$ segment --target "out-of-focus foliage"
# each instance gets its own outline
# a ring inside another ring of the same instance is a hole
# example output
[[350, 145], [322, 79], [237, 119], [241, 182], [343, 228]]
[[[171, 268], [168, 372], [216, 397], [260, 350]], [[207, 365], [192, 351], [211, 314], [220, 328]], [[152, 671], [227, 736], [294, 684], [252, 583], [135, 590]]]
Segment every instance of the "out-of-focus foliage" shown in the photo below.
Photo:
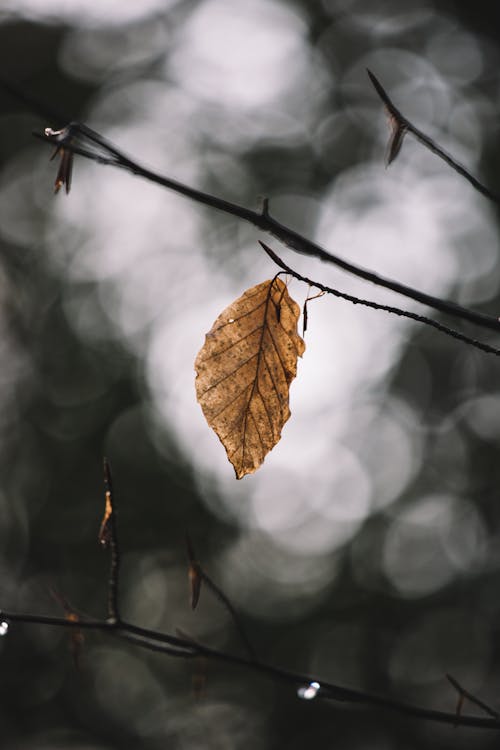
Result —
[[[71, 195], [54, 197], [50, 152], [30, 132], [68, 123], [36, 114], [4, 93], [0, 93], [0, 531], [1, 609], [61, 614], [50, 590], [59, 591], [74, 612], [105, 616], [107, 557], [97, 542], [102, 509], [101, 456], [108, 455], [113, 465], [123, 551], [123, 615], [137, 623], [174, 632], [177, 627], [204, 643], [234, 651], [242, 648], [227, 613], [205, 590], [195, 613], [190, 609], [184, 543], [187, 528], [204, 568], [232, 599], [262, 658], [327, 679], [452, 711], [457, 698], [444, 677], [446, 672], [495, 705], [500, 672], [498, 578], [500, 405], [498, 361], [415, 325], [325, 297], [310, 304], [305, 357], [292, 392], [293, 419], [259, 473], [238, 483], [195, 403], [193, 361], [212, 319], [246, 288], [275, 273], [253, 229], [117, 170], [76, 159]], [[372, 68], [402, 111], [498, 191], [498, 44], [493, 35], [495, 7], [474, 16], [470, 4], [351, 0], [232, 3], [227, 0], [133, 3], [8, 0], [0, 11], [1, 76], [43, 101], [49, 110], [86, 122], [155, 170], [252, 207], [267, 195], [272, 214], [335, 252], [408, 284], [499, 314], [498, 222], [489, 205], [408, 137], [393, 167], [383, 168], [387, 125], [364, 68]], [[0, 721], [4, 746], [20, 748], [292, 748], [331, 746], [359, 748], [492, 747], [497, 735], [432, 726], [381, 714], [301, 699], [289, 688], [232, 668], [172, 660], [87, 635], [75, 671], [67, 634], [44, 627], [12, 626], [1, 641]], [[351, 293], [395, 304], [394, 296], [285, 250], [286, 261], [300, 272]], [[309, 292], [295, 281], [290, 291], [301, 304]]]

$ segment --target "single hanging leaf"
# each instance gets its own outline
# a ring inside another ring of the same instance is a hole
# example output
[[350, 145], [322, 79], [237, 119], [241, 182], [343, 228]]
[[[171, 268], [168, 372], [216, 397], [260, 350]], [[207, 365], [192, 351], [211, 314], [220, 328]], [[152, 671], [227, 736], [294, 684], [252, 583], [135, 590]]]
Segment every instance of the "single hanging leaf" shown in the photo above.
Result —
[[206, 336], [206, 340], [195, 361], [197, 397], [209, 426], [214, 430], [223, 444], [238, 479], [257, 470], [267, 454], [280, 439], [283, 426], [290, 416], [289, 401], [289, 386], [297, 372], [297, 359], [305, 350], [304, 342], [297, 332], [297, 324], [300, 313], [299, 307], [289, 295], [285, 284], [279, 277], [252, 287], [222, 312]]

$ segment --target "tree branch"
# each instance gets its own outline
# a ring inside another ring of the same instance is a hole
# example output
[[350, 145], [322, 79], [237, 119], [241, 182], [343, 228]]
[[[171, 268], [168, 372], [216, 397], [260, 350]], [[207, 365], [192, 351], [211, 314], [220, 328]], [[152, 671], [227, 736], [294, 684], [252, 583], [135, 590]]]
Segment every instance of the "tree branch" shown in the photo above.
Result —
[[368, 300], [356, 297], [339, 291], [333, 288], [311, 279], [300, 274], [289, 266], [268, 246], [263, 242], [259, 240], [259, 243], [270, 258], [285, 272], [289, 274], [298, 280], [308, 283], [309, 285], [338, 298], [376, 310], [380, 310], [413, 320], [417, 322], [423, 323], [434, 328], [442, 333], [485, 352], [496, 356], [500, 356], [500, 349], [496, 348], [467, 336], [432, 319], [399, 308], [378, 303]]
[[[455, 303], [423, 292], [377, 274], [330, 253], [317, 244], [274, 219], [270, 214], [266, 202], [261, 213], [254, 211], [178, 182], [144, 167], [126, 155], [102, 136], [81, 123], [71, 123], [67, 129], [68, 133], [67, 140], [61, 140], [60, 135], [56, 138], [48, 130], [45, 135], [33, 133], [38, 138], [63, 147], [67, 151], [71, 151], [100, 164], [118, 167], [186, 197], [198, 203], [233, 216], [271, 234], [293, 250], [301, 254], [316, 258], [334, 265], [351, 274], [421, 303], [446, 314], [491, 330], [500, 331], [500, 322], [498, 318], [471, 310]], [[75, 144], [74, 139], [79, 136], [83, 145]], [[96, 152], [95, 147], [100, 148], [102, 152]], [[86, 147], [90, 142], [91, 148]]]
[[[376, 91], [383, 103], [389, 115], [397, 124], [397, 130], [402, 136], [406, 132], [410, 133], [423, 145], [442, 160], [467, 181], [480, 193], [498, 206], [500, 206], [500, 197], [491, 191], [472, 175], [468, 170], [449, 154], [432, 139], [406, 118], [394, 104], [381, 84], [373, 73], [367, 68], [367, 73]], [[395, 148], [394, 159], [401, 145], [401, 140]], [[390, 157], [389, 162], [393, 160]]]
[[359, 690], [348, 688], [302, 673], [292, 672], [252, 658], [234, 655], [220, 650], [210, 648], [192, 640], [140, 627], [124, 621], [116, 622], [82, 619], [77, 622], [58, 617], [17, 613], [1, 611], [2, 619], [8, 622], [45, 625], [73, 629], [94, 630], [131, 643], [132, 645], [169, 656], [187, 658], [202, 656], [213, 661], [231, 664], [267, 676], [291, 686], [296, 690], [301, 687], [317, 683], [317, 699], [331, 700], [373, 707], [419, 719], [454, 726], [466, 726], [471, 728], [500, 730], [500, 721], [493, 717], [489, 718], [461, 715], [424, 708], [393, 699]]
[[469, 692], [450, 674], [446, 674], [446, 677], [450, 683], [456, 690], [459, 696], [459, 702], [457, 708], [457, 715], [459, 715], [462, 702], [465, 697], [467, 699], [472, 703], [476, 705], [489, 715], [498, 721], [500, 718], [500, 714], [484, 702]]
[[[105, 490], [110, 512], [105, 514], [100, 536], [111, 549], [111, 564], [109, 587], [108, 620], [74, 619], [1, 611], [1, 617], [8, 623], [14, 622], [95, 631], [130, 642], [134, 646], [181, 658], [201, 656], [214, 661], [228, 663], [280, 681], [296, 689], [308, 685], [315, 685], [317, 699], [331, 700], [369, 706], [421, 719], [450, 725], [500, 730], [500, 721], [494, 716], [486, 717], [462, 716], [411, 705], [400, 701], [322, 681], [315, 677], [285, 670], [255, 658], [238, 656], [205, 646], [192, 640], [144, 628], [122, 620], [119, 615], [118, 590], [120, 559], [109, 465], [105, 464]], [[472, 311], [455, 304], [379, 276], [370, 270], [359, 267], [329, 253], [318, 245], [278, 222], [270, 216], [266, 200], [261, 214], [182, 184], [142, 167], [97, 133], [84, 125], [72, 122], [64, 136], [61, 131], [40, 137], [59, 146], [62, 153], [73, 152], [103, 164], [119, 167], [178, 193], [212, 209], [222, 211], [268, 232], [297, 252], [323, 260], [361, 278], [427, 305], [439, 311], [495, 331], [500, 331], [500, 322], [497, 318]], [[285, 271], [317, 288], [353, 303], [387, 311], [431, 325], [437, 329], [490, 353], [498, 355], [498, 350], [464, 336], [422, 316], [348, 295], [309, 279], [292, 270], [269, 248], [261, 243], [268, 255]], [[394, 108], [392, 116], [400, 115], [401, 123], [429, 148], [479, 189], [470, 175], [426, 136], [415, 128]], [[496, 201], [482, 185], [480, 192]], [[74, 142], [74, 137], [79, 137], [83, 145]], [[94, 150], [85, 147], [89, 142]]]

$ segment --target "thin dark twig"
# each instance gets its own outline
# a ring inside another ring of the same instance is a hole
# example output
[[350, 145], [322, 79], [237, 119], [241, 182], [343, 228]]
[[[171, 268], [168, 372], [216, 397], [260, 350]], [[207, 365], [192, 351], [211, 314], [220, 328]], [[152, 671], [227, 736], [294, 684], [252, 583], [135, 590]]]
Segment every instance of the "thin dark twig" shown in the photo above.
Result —
[[[355, 689], [348, 688], [324, 681], [312, 676], [293, 672], [279, 668], [264, 662], [230, 654], [204, 646], [192, 640], [182, 641], [186, 645], [197, 649], [199, 655], [204, 656], [215, 661], [221, 661], [241, 666], [293, 685], [295, 688], [316, 682], [320, 685], [317, 695], [320, 698], [374, 706], [413, 717], [451, 725], [457, 725], [457, 718], [455, 714], [427, 709]], [[461, 716], [458, 720], [459, 725], [481, 728], [500, 729], [500, 723], [495, 720], [469, 716]], [[148, 638], [156, 639], [159, 633], [125, 623], [126, 627]]]
[[205, 571], [195, 555], [193, 544], [189, 534], [186, 532], [186, 542], [189, 564], [189, 575], [191, 583], [191, 605], [194, 610], [197, 605], [200, 593], [201, 585], [203, 581], [213, 595], [219, 600], [229, 613], [244, 646], [251, 659], [257, 659], [257, 654], [250, 640], [247, 635], [237, 612], [229, 598], [225, 593], [211, 578]]
[[[296, 252], [330, 263], [358, 277], [411, 299], [444, 313], [494, 331], [500, 331], [500, 320], [496, 317], [474, 311], [447, 300], [433, 296], [377, 274], [372, 271], [351, 263], [344, 259], [330, 253], [317, 244], [274, 219], [269, 213], [268, 204], [265, 202], [262, 214], [193, 188], [164, 176], [142, 166], [127, 156], [101, 136], [80, 123], [72, 123], [72, 133], [76, 132], [112, 155], [110, 159], [104, 155], [69, 143], [64, 145], [66, 149], [103, 165], [118, 167], [173, 191], [210, 208], [229, 214], [271, 234]], [[52, 139], [38, 135], [50, 143]]]
[[0, 610], [0, 618], [8, 623], [16, 622], [30, 624], [46, 625], [72, 629], [78, 629], [104, 631], [112, 631], [117, 624], [104, 620], [85, 618], [77, 620], [70, 620], [65, 617], [41, 615], [36, 615], [28, 613], [18, 613]]
[[256, 651], [246, 633], [239, 616], [227, 595], [224, 592], [205, 572], [200, 566], [200, 572], [202, 579], [206, 585], [229, 612], [243, 644], [251, 659], [254, 660], [259, 660]]
[[183, 658], [187, 659], [200, 656], [199, 655], [196, 650], [180, 649], [173, 648], [167, 645], [138, 637], [126, 630], [120, 629], [113, 634], [120, 639], [128, 642], [140, 648], [178, 658]]
[[275, 263], [286, 272], [298, 280], [306, 283], [338, 298], [376, 310], [380, 310], [413, 320], [425, 324], [434, 328], [442, 333], [476, 348], [486, 353], [500, 356], [500, 349], [494, 347], [469, 337], [434, 320], [399, 308], [378, 303], [341, 292], [333, 288], [308, 278], [298, 273], [284, 262], [271, 248], [261, 241], [258, 242], [271, 259]]
[[245, 668], [291, 685], [294, 689], [313, 683], [319, 684], [317, 698], [371, 706], [420, 719], [454, 726], [458, 725], [484, 729], [500, 730], [500, 722], [495, 717], [489, 718], [476, 717], [464, 715], [457, 717], [455, 713], [451, 713], [427, 709], [363, 691], [337, 685], [305, 674], [288, 671], [264, 662], [210, 648], [190, 639], [185, 639], [138, 626], [125, 621], [117, 622], [90, 620], [71, 621], [60, 617], [14, 613], [3, 611], [0, 616], [6, 621], [99, 631], [130, 642], [138, 647], [180, 658], [191, 658], [195, 656], [202, 656], [215, 661], [228, 663]]
[[116, 622], [120, 622], [119, 603], [119, 587], [120, 565], [121, 562], [118, 535], [116, 500], [114, 495], [111, 468], [108, 459], [103, 459], [105, 499], [106, 503], [105, 518], [102, 525], [105, 525], [105, 535], [104, 537], [101, 530], [100, 538], [110, 550], [110, 570], [108, 586], [108, 615], [110, 620]]
[[481, 194], [496, 204], [500, 206], [500, 197], [494, 193], [473, 176], [467, 169], [443, 149], [443, 148], [406, 118], [394, 104], [380, 82], [368, 68], [367, 73], [376, 91], [391, 117], [395, 119], [402, 131], [412, 133], [415, 138], [433, 153], [444, 161], [449, 166], [472, 185]]
[[476, 705], [489, 715], [498, 721], [500, 718], [500, 713], [495, 710], [461, 686], [457, 680], [449, 674], [446, 674], [446, 677], [451, 684], [457, 691], [461, 697], [465, 697], [472, 703]]

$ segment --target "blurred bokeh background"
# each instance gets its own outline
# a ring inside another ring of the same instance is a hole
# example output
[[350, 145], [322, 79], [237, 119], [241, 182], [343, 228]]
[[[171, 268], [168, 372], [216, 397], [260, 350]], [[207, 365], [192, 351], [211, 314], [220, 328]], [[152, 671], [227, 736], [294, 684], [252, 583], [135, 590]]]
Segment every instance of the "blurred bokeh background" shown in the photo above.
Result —
[[[105, 616], [108, 559], [96, 542], [103, 507], [102, 455], [111, 459], [119, 502], [123, 563], [123, 615], [139, 624], [171, 632], [180, 628], [205, 644], [237, 652], [243, 650], [230, 618], [205, 590], [195, 614], [189, 609], [184, 534], [188, 529], [202, 564], [232, 599], [262, 659], [328, 680], [453, 712], [457, 698], [444, 676], [447, 672], [498, 709], [500, 700], [499, 599], [500, 361], [416, 324], [326, 297], [310, 303], [305, 355], [291, 390], [292, 418], [260, 472], [239, 482], [195, 401], [193, 361], [214, 319], [229, 302], [276, 271], [256, 241], [268, 241], [294, 269], [346, 292], [426, 313], [419, 306], [280, 247], [251, 228], [121, 171], [77, 159], [71, 194], [53, 196], [55, 169], [46, 146], [32, 137], [32, 131], [67, 124], [49, 121], [0, 91], [0, 609], [60, 615], [54, 589], [85, 615]], [[339, 0], [198, 0], [101, 0], [3, 0], [0, 10], [1, 77], [71, 118], [83, 120], [142, 163], [179, 180], [256, 209], [267, 195], [272, 215], [338, 254], [410, 285], [495, 315], [500, 312], [498, 212], [454, 173], [408, 138], [396, 163], [385, 170], [386, 118], [364, 70], [372, 68], [403, 111], [500, 194], [498, 141], [500, 114], [500, 14], [494, 3]], [[379, 748], [497, 748], [497, 733], [440, 727], [374, 711], [299, 699], [293, 688], [226, 666], [169, 660], [88, 634], [79, 672], [72, 663], [67, 634], [45, 627], [12, 625], [0, 642], [0, 732], [4, 747], [18, 750], [213, 749], [336, 747]], [[294, 281], [289, 291], [301, 305], [309, 289]], [[204, 675], [202, 697], [193, 695], [193, 679]], [[498, 345], [498, 337], [469, 328], [468, 332]]]

